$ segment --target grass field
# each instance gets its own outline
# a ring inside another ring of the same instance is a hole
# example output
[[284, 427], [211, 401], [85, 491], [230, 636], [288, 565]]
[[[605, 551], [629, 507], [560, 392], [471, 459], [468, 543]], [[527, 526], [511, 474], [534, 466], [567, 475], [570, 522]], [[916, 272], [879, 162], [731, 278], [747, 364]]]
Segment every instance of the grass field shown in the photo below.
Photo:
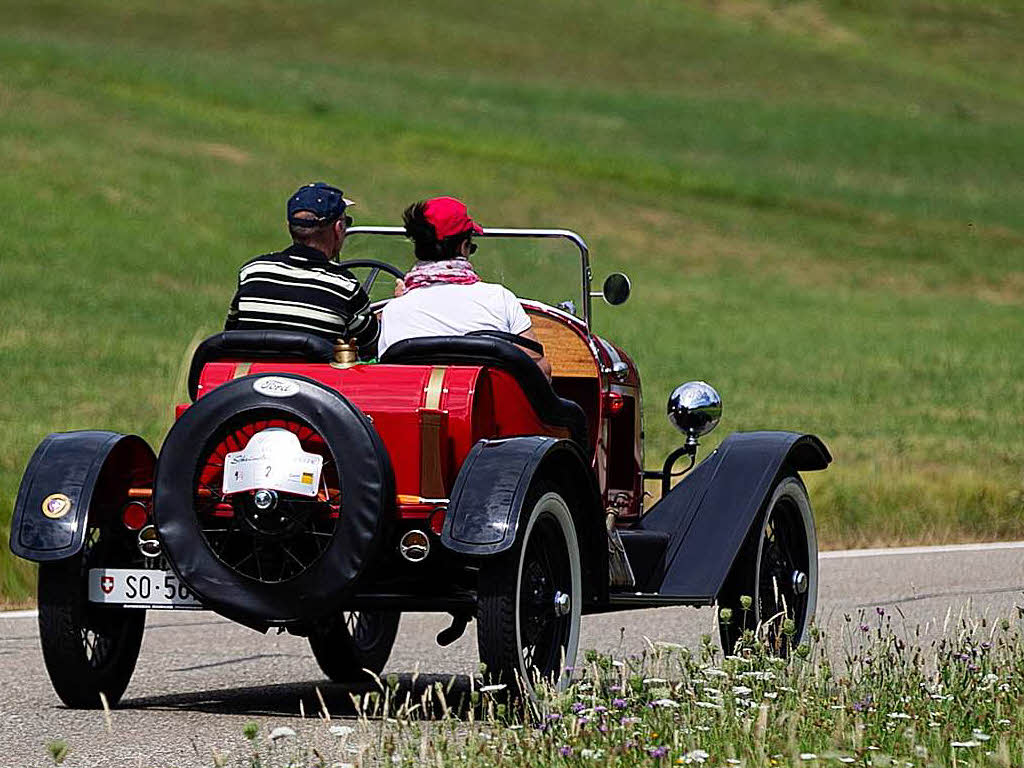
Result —
[[[634, 353], [645, 381], [649, 466], [677, 441], [661, 411], [670, 388], [685, 379], [706, 378], [721, 390], [727, 406], [720, 433], [758, 427], [803, 429], [821, 434], [837, 458], [832, 469], [809, 480], [824, 546], [1024, 537], [1024, 55], [1024, 11], [1012, 0], [713, 0], [684, 4], [660, 0], [531, 0], [487, 9], [467, 0], [441, 0], [418, 8], [391, 0], [367, 4], [308, 2], [296, 7], [253, 1], [52, 0], [30, 4], [0, 1], [0, 317], [0, 427], [0, 533], [4, 539], [18, 480], [35, 444], [49, 431], [93, 427], [139, 432], [158, 445], [182, 392], [182, 369], [189, 344], [220, 327], [241, 261], [283, 244], [283, 201], [298, 183], [324, 177], [357, 197], [360, 223], [396, 223], [405, 204], [436, 192], [462, 195], [485, 226], [570, 226], [588, 237], [597, 275], [623, 268], [634, 281], [634, 299], [622, 308], [597, 308], [597, 330]], [[0, 604], [30, 597], [30, 570], [0, 549]], [[507, 274], [510, 284], [529, 287], [538, 277]]]
[[[255, 768], [346, 766], [458, 766], [462, 768], [556, 768], [700, 765], [757, 768], [840, 766], [951, 767], [1020, 765], [1024, 742], [1020, 721], [1024, 697], [1020, 618], [992, 620], [948, 617], [939, 637], [930, 642], [880, 609], [848, 618], [834, 639], [817, 633], [785, 659], [770, 656], [752, 632], [725, 658], [708, 636], [698, 649], [654, 641], [644, 654], [621, 659], [592, 653], [576, 667], [574, 683], [561, 693], [540, 685], [538, 700], [529, 707], [509, 706], [507, 686], [470, 681], [468, 690], [443, 681], [389, 676], [367, 691], [355, 690], [343, 712], [322, 706], [305, 717], [246, 723], [237, 738], [211, 750], [210, 765]], [[51, 755], [75, 757], [76, 744], [58, 740], [47, 745]]]

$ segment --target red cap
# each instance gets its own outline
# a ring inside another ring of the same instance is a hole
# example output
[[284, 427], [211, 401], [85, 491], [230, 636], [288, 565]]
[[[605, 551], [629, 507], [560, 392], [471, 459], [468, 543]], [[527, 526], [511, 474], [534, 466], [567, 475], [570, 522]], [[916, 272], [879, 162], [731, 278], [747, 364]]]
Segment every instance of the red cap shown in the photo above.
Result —
[[483, 228], [476, 224], [469, 215], [465, 204], [453, 197], [437, 197], [426, 201], [423, 209], [426, 220], [433, 225], [438, 240], [471, 231], [477, 234], [483, 234]]

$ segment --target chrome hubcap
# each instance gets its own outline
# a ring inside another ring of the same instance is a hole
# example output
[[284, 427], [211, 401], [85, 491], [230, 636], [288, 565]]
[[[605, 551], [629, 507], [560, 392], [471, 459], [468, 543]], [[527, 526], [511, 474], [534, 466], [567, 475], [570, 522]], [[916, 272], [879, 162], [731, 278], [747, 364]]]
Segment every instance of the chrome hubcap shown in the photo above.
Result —
[[277, 496], [276, 492], [272, 490], [261, 489], [257, 490], [253, 498], [253, 502], [256, 508], [261, 511], [265, 511], [276, 507], [277, 503]]
[[565, 616], [571, 611], [571, 604], [570, 595], [557, 591], [554, 597], [554, 608], [556, 616]]
[[797, 570], [792, 573], [792, 582], [793, 588], [796, 593], [801, 595], [807, 592], [808, 586], [808, 578], [806, 573]]

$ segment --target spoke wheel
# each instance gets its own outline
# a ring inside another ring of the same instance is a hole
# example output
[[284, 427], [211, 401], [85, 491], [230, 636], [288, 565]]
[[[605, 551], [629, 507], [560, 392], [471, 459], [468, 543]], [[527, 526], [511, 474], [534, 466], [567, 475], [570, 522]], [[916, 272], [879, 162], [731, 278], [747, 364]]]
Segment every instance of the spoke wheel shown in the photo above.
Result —
[[55, 690], [63, 702], [71, 708], [94, 709], [102, 706], [100, 692], [105, 695], [110, 706], [116, 705], [127, 686], [137, 661], [144, 629], [146, 611], [89, 603], [88, 598], [88, 570], [110, 564], [109, 556], [118, 543], [110, 533], [99, 527], [91, 527], [87, 530], [82, 551], [68, 560], [40, 564], [38, 585], [39, 629], [45, 665]]
[[[275, 418], [272, 413], [261, 419], [248, 414], [240, 419], [229, 421], [210, 438], [197, 470], [193, 499], [200, 530], [211, 550], [222, 563], [241, 575], [262, 583], [271, 584], [290, 580], [304, 573], [320, 558], [330, 545], [341, 510], [341, 496], [338, 470], [333, 455], [320, 434], [309, 425], [295, 418]], [[280, 492], [256, 491], [228, 494], [222, 492], [225, 457], [229, 453], [243, 450], [254, 435], [269, 428], [285, 429], [296, 435], [304, 451], [321, 455], [324, 459], [318, 494], [312, 497]]]
[[515, 546], [507, 552], [484, 563], [480, 573], [478, 608], [478, 646], [488, 677], [534, 697], [536, 684], [541, 680], [562, 689], [569, 683], [578, 647], [582, 594], [580, 552], [573, 519], [565, 499], [554, 487], [542, 487], [531, 493], [520, 524], [521, 530]]
[[369, 673], [379, 674], [389, 658], [397, 633], [401, 613], [393, 611], [354, 611], [342, 613], [339, 619], [323, 630], [312, 633], [309, 638], [310, 647], [318, 664], [325, 675], [334, 682], [340, 683], [364, 681], [370, 677]]
[[[798, 477], [787, 475], [780, 479], [774, 488], [764, 514], [748, 538], [719, 597], [719, 609], [726, 608], [733, 612], [728, 623], [718, 618], [723, 649], [730, 654], [745, 629], [757, 630], [774, 654], [783, 655], [805, 639], [815, 613], [817, 594], [817, 544], [812, 511], [806, 489]], [[741, 599], [744, 595], [751, 598], [751, 607], [744, 611]], [[785, 628], [788, 621], [792, 622], [792, 634], [786, 634]]]

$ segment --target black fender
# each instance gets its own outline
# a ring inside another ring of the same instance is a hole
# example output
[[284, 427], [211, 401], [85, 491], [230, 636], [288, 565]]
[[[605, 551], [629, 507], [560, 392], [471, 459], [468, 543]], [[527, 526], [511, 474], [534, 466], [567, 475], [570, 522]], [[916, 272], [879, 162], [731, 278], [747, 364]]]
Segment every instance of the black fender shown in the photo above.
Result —
[[831, 461], [831, 455], [822, 441], [814, 435], [779, 431], [762, 431], [731, 434], [665, 497], [652, 507], [635, 527], [639, 530], [658, 531], [670, 534], [659, 584], [647, 584], [644, 591], [657, 591], [661, 597], [677, 597], [689, 601], [709, 604], [715, 600], [752, 526], [761, 513], [776, 481], [784, 472], [824, 470]]
[[90, 514], [97, 514], [101, 505], [127, 502], [127, 489], [133, 486], [149, 486], [152, 481], [156, 459], [153, 449], [140, 437], [107, 431], [90, 430], [50, 434], [40, 443], [26, 467], [15, 503], [10, 540], [11, 551], [17, 556], [36, 562], [48, 562], [70, 558], [79, 552], [82, 547]]
[[442, 545], [453, 552], [474, 556], [493, 556], [510, 549], [515, 543], [526, 497], [535, 478], [551, 472], [563, 491], [573, 496], [571, 506], [581, 547], [585, 595], [588, 600], [603, 599], [607, 593], [607, 547], [600, 495], [595, 476], [578, 444], [570, 440], [541, 436], [527, 436], [479, 441], [468, 454], [456, 479], [441, 534]]

